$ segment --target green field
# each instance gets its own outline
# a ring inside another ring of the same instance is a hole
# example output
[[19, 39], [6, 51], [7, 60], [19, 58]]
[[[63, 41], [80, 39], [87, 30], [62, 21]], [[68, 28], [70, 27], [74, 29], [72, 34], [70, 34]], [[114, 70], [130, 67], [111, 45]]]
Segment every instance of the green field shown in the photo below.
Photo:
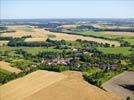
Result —
[[22, 49], [28, 52], [33, 54], [34, 55], [38, 53], [39, 52], [45, 51], [49, 51], [52, 52], [50, 51], [55, 52], [60, 52], [62, 50], [56, 49], [53, 47], [47, 47], [49, 48], [41, 47], [10, 47], [6, 46], [4, 47], [0, 47], [1, 48], [0, 51], [7, 51], [19, 49]]
[[101, 77], [97, 80], [100, 81], [102, 82], [102, 84], [110, 79], [115, 76], [119, 74], [120, 72], [110, 70], [111, 71], [109, 71], [106, 73], [104, 73], [103, 77]]
[[11, 80], [15, 78], [16, 78], [16, 77], [15, 73], [12, 73], [6, 70], [0, 68], [0, 85], [6, 83]]
[[17, 29], [27, 32], [36, 32], [30, 27], [22, 27]]
[[78, 33], [78, 34], [90, 36], [95, 36], [99, 38], [102, 37], [109, 39], [123, 38], [126, 39], [130, 38], [131, 36], [126, 35], [122, 35], [121, 37], [121, 35], [117, 35], [105, 34], [103, 32], [99, 32], [89, 31], [86, 31], [82, 32]]
[[130, 47], [116, 47], [114, 48], [110, 47], [106, 48], [102, 47], [98, 47], [97, 49], [102, 52], [106, 54], [117, 54], [130, 55], [131, 53], [130, 49], [132, 48]]
[[8, 80], [6, 80], [11, 74], [11, 72], [5, 70], [0, 68], [0, 84], [2, 84], [6, 82]]
[[1, 68], [0, 69], [0, 75], [7, 75], [12, 73], [8, 71]]
[[16, 59], [18, 60], [14, 60], [10, 62], [10, 64], [12, 67], [16, 67], [22, 70], [24, 70], [31, 66], [32, 64], [33, 63], [28, 60], [22, 59]]
[[129, 39], [123, 39], [123, 40], [128, 42], [132, 45], [134, 45], [134, 38], [129, 38], [131, 39], [127, 38]]
[[[114, 39], [118, 39], [121, 40], [126, 41], [132, 45], [134, 45], [134, 36], [122, 35], [117, 35], [105, 34], [102, 32], [86, 31], [78, 33], [78, 34], [89, 36], [93, 37], [91, 36], [99, 38]], [[120, 48], [120, 50], [121, 50], [121, 49]], [[107, 51], [106, 50], [106, 52], [107, 52]], [[117, 52], [118, 54], [118, 51]], [[120, 51], [119, 50], [119, 52], [120, 52]], [[115, 53], [116, 53], [116, 52], [115, 51]]]
[[56, 38], [56, 36], [51, 34], [46, 35], [49, 37], [47, 38]]
[[91, 75], [101, 71], [101, 69], [96, 67], [92, 67], [90, 68], [90, 67], [85, 70], [83, 72], [84, 76], [86, 74], [87, 75]]
[[81, 46], [81, 43], [76, 41], [66, 41], [66, 45], [79, 47]]

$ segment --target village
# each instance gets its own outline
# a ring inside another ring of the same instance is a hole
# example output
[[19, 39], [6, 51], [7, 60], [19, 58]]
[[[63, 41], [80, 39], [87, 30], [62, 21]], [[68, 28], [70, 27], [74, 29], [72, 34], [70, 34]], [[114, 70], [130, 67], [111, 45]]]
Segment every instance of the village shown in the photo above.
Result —
[[[75, 64], [77, 66], [74, 66], [78, 68], [82, 65], [78, 62], [80, 62], [79, 59], [81, 58], [76, 57], [74, 58], [62, 58], [48, 59], [42, 59], [42, 64], [51, 65], [56, 65], [54, 66], [58, 65], [71, 66], [69, 65], [73, 63], [74, 60], [75, 62], [77, 59], [77, 65]], [[83, 65], [87, 68], [90, 67], [99, 67], [97, 68], [112, 70], [110, 69], [114, 70], [119, 66], [116, 64], [98, 64], [96, 63], [92, 64], [87, 62]]]

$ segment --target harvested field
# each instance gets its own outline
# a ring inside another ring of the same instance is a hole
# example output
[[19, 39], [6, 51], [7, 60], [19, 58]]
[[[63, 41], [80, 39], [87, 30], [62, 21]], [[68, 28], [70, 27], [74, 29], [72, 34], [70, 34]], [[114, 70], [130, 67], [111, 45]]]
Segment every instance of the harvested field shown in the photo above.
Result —
[[1, 100], [120, 100], [120, 98], [112, 95], [113, 94], [104, 91], [94, 86], [89, 84], [85, 81], [84, 81], [81, 73], [80, 72], [68, 71], [60, 73], [54, 72], [43, 71], [39, 70], [39, 71], [34, 72], [22, 78], [15, 80], [12, 81], [6, 84], [1, 86]]
[[94, 41], [100, 43], [109, 43], [110, 45], [115, 44], [113, 45], [118, 46], [121, 44], [119, 42], [106, 40], [97, 38], [87, 37], [75, 35], [61, 34], [57, 34], [56, 36], [56, 40], [60, 40], [64, 39], [65, 40], [74, 41], [78, 39], [90, 41]]
[[76, 28], [77, 26], [81, 26], [79, 25], [62, 25], [59, 27], [68, 28]]
[[37, 92], [38, 94], [38, 91], [55, 83], [56, 82], [57, 82], [63, 79], [64, 77], [65, 79], [65, 76], [59, 73], [53, 72], [43, 71], [39, 70], [39, 71], [34, 72], [22, 78], [17, 79], [6, 84], [1, 86], [0, 89], [2, 91], [0, 91], [1, 100], [22, 100], [27, 97]]
[[25, 42], [35, 42], [42, 41], [46, 41], [46, 38], [27, 38], [26, 37]]
[[103, 39], [90, 37], [86, 37], [78, 35], [67, 34], [61, 33], [50, 32], [43, 29], [37, 29], [33, 28], [33, 31], [35, 32], [27, 32], [23, 30], [16, 29], [16, 32], [14, 33], [2, 33], [1, 36], [8, 37], [18, 37], [27, 36], [31, 35], [33, 39], [34, 38], [44, 38], [45, 41], [48, 37], [48, 35], [52, 35], [56, 37], [54, 38], [51, 39], [62, 40], [63, 39], [69, 41], [74, 41], [78, 39], [90, 41], [94, 41], [100, 43], [108, 43], [112, 45], [113, 44], [116, 46], [120, 46], [120, 43], [117, 41], [112, 41]]
[[115, 35], [126, 36], [134, 36], [134, 32], [104, 32], [103, 34]]
[[108, 43], [112, 45], [113, 44], [116, 46], [120, 46], [120, 43], [116, 41], [112, 41], [98, 38], [88, 37], [78, 35], [66, 34], [62, 33], [58, 33], [50, 32], [45, 30], [39, 29], [41, 30], [37, 29], [39, 31], [42, 33], [44, 32], [46, 34], [51, 34], [56, 36], [57, 37], [52, 39], [61, 40], [63, 39], [69, 41], [74, 41], [78, 39], [90, 41], [94, 41], [100, 43]]
[[134, 72], [130, 71], [127, 71], [111, 79], [105, 83], [103, 84], [103, 88], [108, 91], [118, 96], [122, 97], [123, 100], [126, 100], [126, 97], [130, 96], [131, 99], [129, 100], [134, 100], [134, 91], [133, 90], [129, 90], [129, 89], [123, 87], [123, 86], [128, 85], [133, 85], [134, 87], [134, 80], [133, 75], [134, 77]]
[[2, 40], [0, 42], [0, 46], [7, 45], [7, 43], [10, 41]]
[[0, 61], [0, 68], [1, 68], [10, 72], [13, 72], [18, 73], [22, 71], [18, 69], [10, 66], [9, 63], [2, 61]]
[[[20, 29], [16, 29], [16, 32], [10, 33], [2, 33], [1, 36], [6, 37], [16, 37], [29, 36], [31, 35], [33, 38], [42, 38], [43, 37], [44, 39], [44, 35], [46, 37], [45, 35], [41, 33], [39, 35], [38, 32], [30, 32]], [[33, 28], [33, 30], [34, 30], [34, 29]]]

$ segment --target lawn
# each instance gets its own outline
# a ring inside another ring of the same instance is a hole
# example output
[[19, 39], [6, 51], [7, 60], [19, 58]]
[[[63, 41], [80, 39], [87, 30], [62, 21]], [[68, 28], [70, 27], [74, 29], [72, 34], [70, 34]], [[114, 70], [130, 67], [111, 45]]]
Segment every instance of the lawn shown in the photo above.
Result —
[[106, 54], [117, 54], [130, 55], [131, 53], [130, 49], [132, 48], [130, 47], [114, 47], [116, 48], [110, 47], [106, 48], [102, 47], [99, 47], [96, 49]]
[[38, 53], [39, 52], [46, 51], [59, 52], [62, 50], [56, 49], [53, 47], [47, 47], [49, 48], [43, 47], [15, 47], [3, 46], [5, 47], [1, 47], [0, 51], [10, 51], [11, 50], [22, 49], [28, 52], [33, 54], [34, 55]]

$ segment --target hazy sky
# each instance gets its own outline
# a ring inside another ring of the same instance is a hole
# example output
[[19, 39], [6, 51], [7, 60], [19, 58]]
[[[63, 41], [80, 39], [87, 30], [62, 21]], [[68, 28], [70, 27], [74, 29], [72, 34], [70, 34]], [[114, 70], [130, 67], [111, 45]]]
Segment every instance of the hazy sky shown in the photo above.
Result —
[[32, 18], [134, 18], [134, 0], [0, 0], [0, 15], [1, 19], [15, 19]]

